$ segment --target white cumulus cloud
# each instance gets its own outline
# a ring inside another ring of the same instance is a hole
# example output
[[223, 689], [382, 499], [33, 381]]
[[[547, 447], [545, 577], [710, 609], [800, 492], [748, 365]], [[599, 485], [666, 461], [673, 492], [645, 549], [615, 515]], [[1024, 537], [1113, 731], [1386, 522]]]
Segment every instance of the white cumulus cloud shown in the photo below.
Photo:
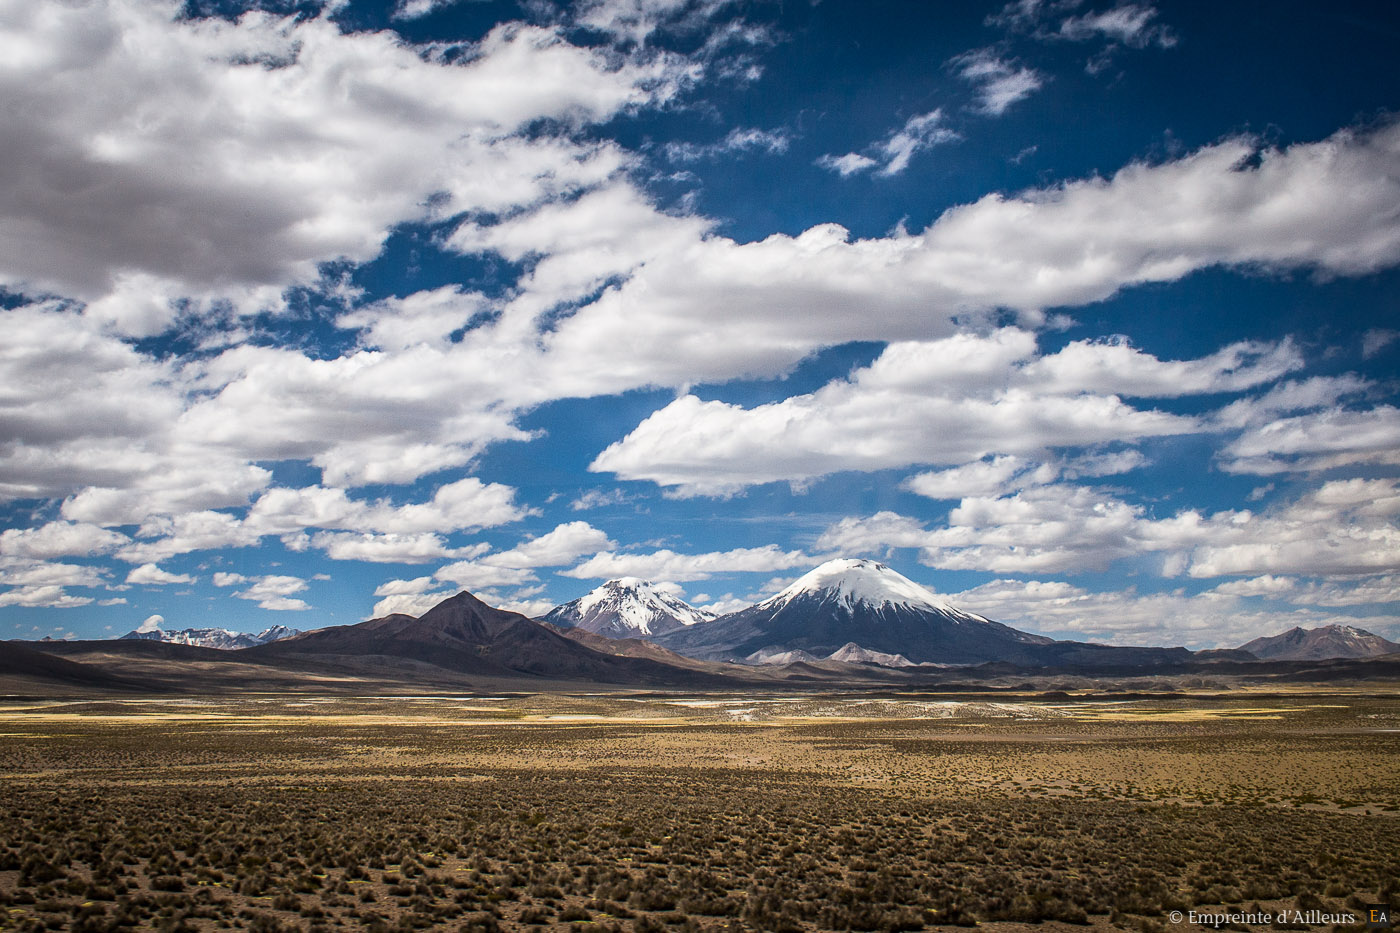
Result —
[[129, 584], [160, 585], [177, 584], [186, 584], [195, 582], [196, 578], [186, 574], [179, 574], [168, 572], [153, 563], [147, 563], [134, 568], [128, 573], [125, 581]]
[[[1198, 420], [1132, 406], [1122, 396], [1171, 397], [1196, 393], [1236, 391], [1272, 381], [1301, 364], [1288, 341], [1275, 345], [1236, 344], [1199, 361], [1163, 361], [1121, 343], [1074, 342], [1052, 355], [1036, 355], [1034, 336], [1010, 327], [986, 336], [962, 335], [939, 341], [890, 344], [873, 363], [813, 393], [750, 408], [685, 395], [656, 412], [596, 458], [590, 469], [613, 472], [626, 479], [646, 479], [690, 493], [726, 493], [745, 486], [778, 480], [802, 481], [843, 470], [873, 470], [927, 463], [965, 464], [988, 455], [1036, 455], [1054, 448], [1120, 443], [1205, 429]], [[1000, 466], [964, 467], [970, 472], [1008, 471], [1012, 461], [1000, 460]], [[910, 481], [934, 490], [929, 478]]]
[[172, 322], [179, 298], [207, 307], [227, 301], [245, 310], [279, 306], [282, 288], [318, 281], [323, 261], [373, 259], [393, 226], [473, 209], [498, 210], [597, 178], [588, 151], [558, 138], [501, 140], [542, 117], [586, 123], [671, 94], [690, 66], [665, 56], [623, 61], [567, 43], [559, 29], [513, 23], [496, 27], [466, 56], [450, 59], [429, 48], [416, 48], [390, 32], [344, 32], [327, 16], [297, 17], [250, 11], [236, 20], [185, 18], [176, 0], [104, 0], [79, 6], [6, 0], [0, 7], [0, 42], [8, 51], [0, 91], [9, 104], [0, 119], [0, 277], [14, 288], [54, 292], [89, 302], [88, 312], [131, 334], [155, 334]]
[[814, 562], [813, 558], [799, 551], [784, 551], [774, 545], [751, 548], [739, 548], [723, 552], [684, 554], [665, 549], [650, 553], [634, 553], [601, 552], [572, 568], [561, 572], [563, 576], [585, 579], [607, 579], [629, 577], [671, 582], [707, 579], [716, 573], [749, 572], [764, 572], [810, 566]]

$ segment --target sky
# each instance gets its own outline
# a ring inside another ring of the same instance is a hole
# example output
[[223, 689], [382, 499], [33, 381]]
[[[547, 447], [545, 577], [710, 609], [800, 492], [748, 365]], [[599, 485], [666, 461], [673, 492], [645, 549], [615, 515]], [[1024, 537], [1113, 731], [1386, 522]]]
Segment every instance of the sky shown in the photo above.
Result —
[[1220, 4], [1053, 0], [952, 4], [835, 0], [523, 0], [86, 0], [61, 4], [0, 0], [0, 496], [0, 631], [5, 638], [108, 638], [143, 627], [312, 628], [425, 609], [460, 590], [535, 616], [616, 576], [646, 577], [717, 613], [748, 606], [833, 556], [877, 558], [967, 610], [1040, 634], [1112, 643], [1225, 647], [1290, 628], [1346, 623], [1400, 639], [1400, 70], [1393, 67], [1400, 12], [1391, 2]]

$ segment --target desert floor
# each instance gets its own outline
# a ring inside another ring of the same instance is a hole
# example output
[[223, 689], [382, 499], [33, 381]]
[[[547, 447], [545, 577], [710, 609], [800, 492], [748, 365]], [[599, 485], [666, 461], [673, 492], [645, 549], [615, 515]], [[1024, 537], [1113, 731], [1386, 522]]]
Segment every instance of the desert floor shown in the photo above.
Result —
[[1400, 698], [1393, 694], [1303, 691], [1217, 696], [696, 695], [174, 699], [0, 701], [0, 930], [495, 930], [906, 930], [979, 924], [992, 931], [1096, 927], [1159, 933], [1199, 929], [1191, 913], [1228, 914], [1236, 929], [1362, 928], [1362, 905], [1400, 902]]

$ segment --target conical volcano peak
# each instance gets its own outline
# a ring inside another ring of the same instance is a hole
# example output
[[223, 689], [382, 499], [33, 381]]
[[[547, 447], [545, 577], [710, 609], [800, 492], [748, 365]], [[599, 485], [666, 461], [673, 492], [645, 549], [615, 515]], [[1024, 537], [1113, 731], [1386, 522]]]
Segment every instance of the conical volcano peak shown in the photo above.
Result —
[[947, 612], [957, 611], [948, 601], [882, 563], [870, 559], [842, 558], [828, 561], [817, 567], [762, 605], [780, 606], [800, 597], [836, 600], [849, 608], [860, 606], [875, 608], [890, 605]]
[[665, 647], [700, 658], [761, 660], [799, 650], [819, 659], [845, 653], [853, 660], [951, 664], [972, 664], [1031, 656], [1031, 647], [1050, 643], [1048, 638], [1023, 632], [954, 607], [947, 600], [876, 560], [845, 558], [823, 563], [768, 600], [722, 617], [713, 622], [663, 635], [657, 641]]

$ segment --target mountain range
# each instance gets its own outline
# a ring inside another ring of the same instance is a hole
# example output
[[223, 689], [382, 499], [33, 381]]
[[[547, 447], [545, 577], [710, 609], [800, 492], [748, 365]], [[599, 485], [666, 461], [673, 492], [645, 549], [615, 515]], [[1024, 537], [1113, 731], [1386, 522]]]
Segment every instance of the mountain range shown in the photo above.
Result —
[[[102, 641], [0, 642], [0, 692], [107, 691], [185, 692], [306, 691], [321, 692], [588, 689], [594, 686], [711, 689], [820, 686], [932, 689], [957, 683], [991, 683], [1007, 677], [1124, 677], [1214, 674], [1263, 682], [1300, 678], [1318, 680], [1400, 677], [1400, 646], [1361, 630], [1338, 626], [1256, 640], [1238, 649], [1192, 652], [1184, 648], [1109, 646], [1045, 638], [959, 609], [942, 597], [875, 561], [845, 559], [826, 563], [754, 606], [716, 618], [688, 606], [666, 587], [629, 579], [611, 581], [538, 620], [488, 605], [465, 591], [445, 600], [418, 618], [400, 614], [298, 634], [278, 626], [251, 637], [223, 630], [141, 631]], [[246, 647], [228, 643], [233, 637], [262, 641]], [[1350, 660], [1317, 660], [1348, 651]]]
[[441, 602], [419, 618], [398, 613], [354, 625], [320, 629], [243, 650], [240, 654], [255, 660], [389, 658], [426, 665], [462, 675], [502, 678], [524, 677], [585, 682], [655, 684], [695, 682], [694, 673], [650, 658], [626, 656], [595, 650], [521, 614], [491, 607], [465, 591]]
[[136, 629], [119, 637], [124, 640], [144, 640], [228, 650], [252, 647], [301, 634], [299, 630], [280, 625], [274, 625], [256, 634], [234, 632], [223, 628], [189, 628], [172, 631], [167, 631], [158, 627]]
[[[753, 606], [718, 617], [685, 603], [666, 586], [631, 578], [613, 579], [578, 599], [558, 607], [542, 618], [566, 631], [573, 628], [617, 639], [642, 639], [679, 657], [771, 666], [828, 661], [895, 668], [938, 665], [955, 666], [999, 662], [1031, 667], [1118, 665], [1128, 667], [1178, 663], [1194, 655], [1183, 648], [1118, 647], [1049, 639], [961, 610], [942, 597], [875, 560], [836, 559], [819, 566], [777, 594]], [[1238, 648], [1200, 653], [1217, 661], [1260, 659], [1311, 660], [1379, 657], [1400, 650], [1400, 645], [1360, 629], [1333, 624], [1309, 631], [1299, 629], [1252, 641]]]
[[[649, 628], [660, 633], [646, 639], [678, 655], [706, 661], [769, 665], [827, 662], [894, 668], [919, 665], [959, 666], [998, 662], [1031, 667], [1093, 667], [1129, 670], [1178, 663], [1193, 657], [1187, 649], [1119, 647], [1059, 641], [1022, 631], [962, 610], [878, 561], [839, 558], [823, 564], [772, 597], [745, 609], [700, 623], [681, 613], [696, 611], [674, 597], [670, 602], [673, 619], [657, 618], [656, 585], [624, 580], [610, 581], [583, 599], [590, 605], [609, 607], [606, 616], [595, 616], [595, 629], [603, 634], [623, 633], [637, 638], [636, 629], [619, 620], [645, 618]], [[560, 626], [581, 615], [572, 602], [543, 617]]]

